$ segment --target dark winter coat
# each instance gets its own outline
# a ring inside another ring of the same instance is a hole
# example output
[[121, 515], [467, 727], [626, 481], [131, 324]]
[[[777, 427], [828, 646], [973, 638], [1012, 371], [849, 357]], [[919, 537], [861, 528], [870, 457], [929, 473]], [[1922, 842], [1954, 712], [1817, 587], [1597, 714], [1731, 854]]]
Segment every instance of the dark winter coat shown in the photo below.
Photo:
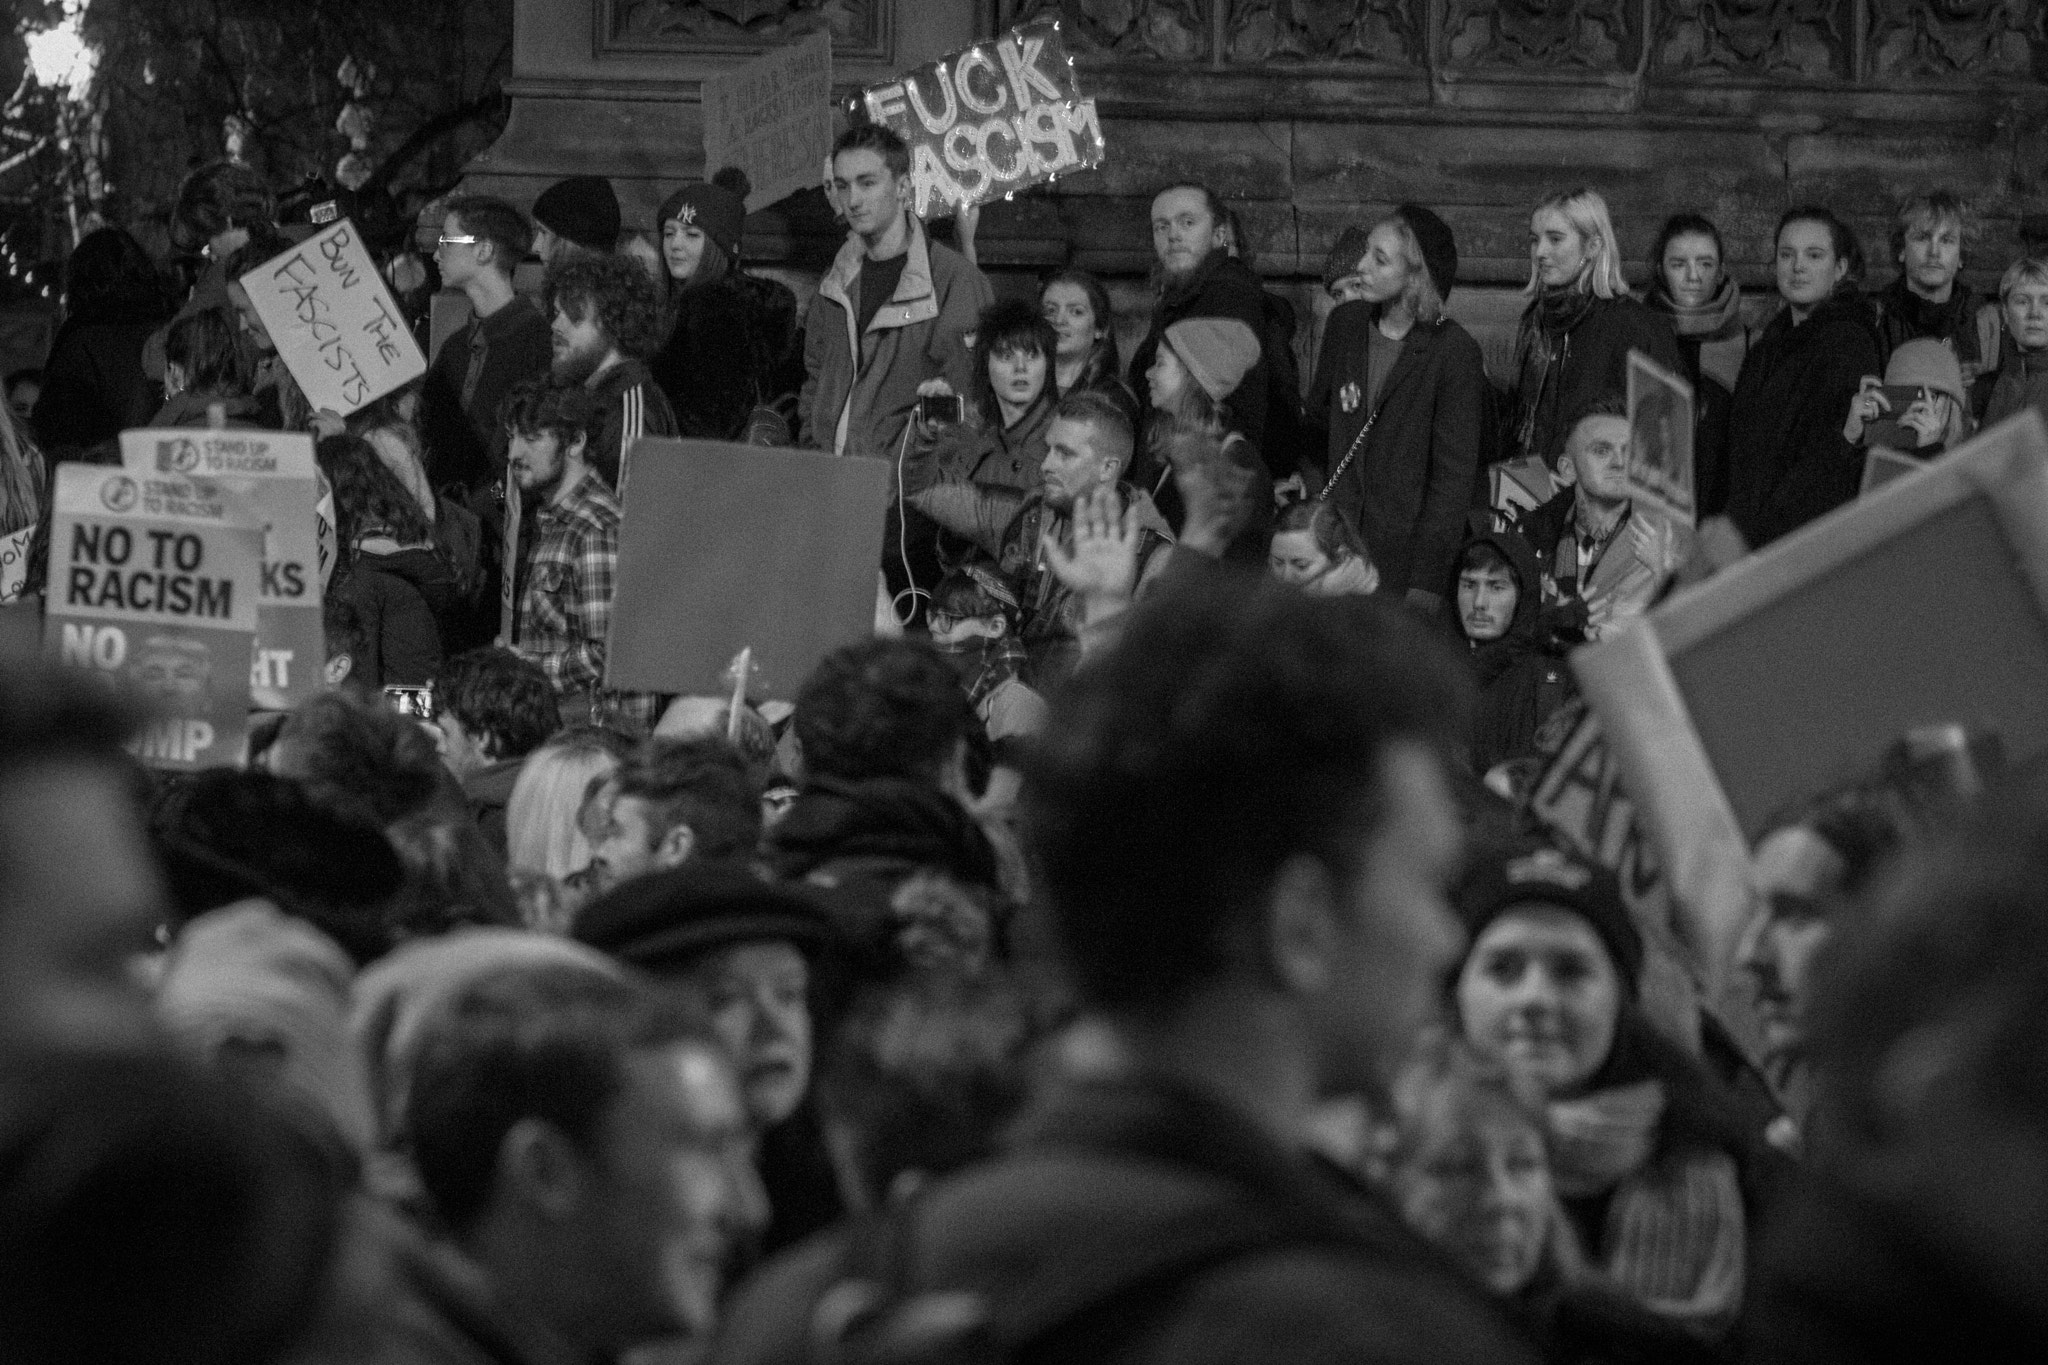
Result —
[[[1049, 1278], [1074, 1277], [1075, 1311], [1027, 1353], [1026, 1359], [1124, 1365], [1221, 1365], [1225, 1362], [1533, 1362], [1537, 1353], [1479, 1288], [1401, 1222], [1384, 1200], [1277, 1143], [1266, 1130], [1220, 1101], [1167, 1082], [1132, 1078], [1061, 1082], [1022, 1120], [1008, 1155], [925, 1188], [910, 1207], [904, 1273], [913, 1291], [950, 1289], [985, 1295], [994, 1310]], [[772, 1262], [731, 1301], [708, 1359], [714, 1365], [750, 1365], [809, 1358], [815, 1305], [841, 1278], [850, 1236], [836, 1229]], [[1119, 1270], [1198, 1223], [1232, 1224], [1250, 1213], [1288, 1228], [1266, 1244], [1133, 1285]], [[1090, 1280], [1123, 1288], [1103, 1301], [1089, 1298]]]
[[160, 389], [142, 371], [142, 354], [146, 341], [164, 319], [156, 310], [140, 305], [131, 313], [115, 312], [78, 315], [67, 319], [59, 329], [43, 371], [42, 388], [31, 419], [38, 440], [51, 463], [74, 458], [127, 429], [146, 426], [160, 403]]
[[[532, 300], [518, 295], [486, 319], [473, 317], [440, 346], [422, 384], [420, 424], [429, 480], [436, 489], [456, 484], [473, 489], [488, 486], [503, 477], [509, 440], [499, 419], [499, 409], [512, 388], [522, 381], [548, 373], [552, 356], [549, 323]], [[468, 384], [472, 360], [478, 366], [475, 384]]]
[[2009, 333], [2001, 340], [1999, 368], [1981, 374], [1972, 389], [1973, 411], [1980, 426], [1994, 425], [2032, 406], [2048, 421], [2048, 352], [2023, 354]]
[[[1398, 595], [1414, 587], [1439, 592], [1453, 566], [1478, 479], [1487, 381], [1480, 347], [1459, 324], [1446, 318], [1412, 327], [1382, 388], [1377, 416], [1353, 460], [1327, 495], [1362, 539], [1380, 573], [1382, 590]], [[1372, 412], [1364, 397], [1368, 388], [1368, 347], [1379, 339], [1370, 304], [1359, 302], [1341, 305], [1328, 318], [1319, 365], [1306, 402], [1325, 481], [1335, 474]]]
[[1913, 294], [1903, 273], [1885, 287], [1866, 296], [1872, 311], [1884, 361], [1905, 341], [1926, 336], [1947, 342], [1955, 352], [1967, 383], [1998, 362], [1998, 340], [2003, 329], [1994, 307], [1987, 315], [1986, 301], [1959, 278], [1954, 282], [1949, 300], [1938, 304]]
[[[1465, 643], [1477, 688], [1470, 735], [1471, 769], [1481, 776], [1496, 765], [1529, 752], [1540, 726], [1571, 696], [1571, 684], [1563, 662], [1544, 651], [1541, 576], [1536, 556], [1523, 536], [1509, 530], [1476, 535], [1468, 544], [1489, 543], [1507, 560], [1517, 581], [1518, 593], [1514, 616], [1506, 633], [1494, 641]], [[1457, 569], [1455, 559], [1443, 582], [1446, 600], [1457, 620]]]
[[432, 549], [412, 548], [385, 554], [358, 553], [329, 589], [356, 608], [364, 630], [365, 643], [362, 657], [355, 659], [352, 675], [374, 689], [393, 685], [422, 686], [430, 682], [443, 654], [439, 621], [458, 601], [454, 578], [444, 559]]
[[[1267, 434], [1271, 357], [1263, 353], [1270, 347], [1268, 299], [1257, 275], [1240, 261], [1220, 250], [1212, 252], [1189, 280], [1161, 295], [1155, 303], [1150, 330], [1134, 351], [1127, 372], [1132, 391], [1141, 396], [1150, 392], [1147, 376], [1167, 327], [1189, 317], [1233, 318], [1247, 325], [1260, 340], [1262, 355], [1228, 400], [1236, 428], [1257, 438], [1264, 452]], [[1160, 474], [1141, 431], [1133, 466], [1126, 477], [1141, 488], [1157, 488]], [[1289, 449], [1266, 451], [1269, 463], [1293, 455]]]
[[773, 397], [775, 354], [768, 319], [759, 316], [753, 296], [729, 277], [682, 291], [676, 296], [670, 332], [661, 349], [648, 361], [648, 369], [673, 410], [680, 436], [725, 441], [738, 440], [752, 409]]
[[1518, 453], [1553, 460], [1562, 452], [1574, 414], [1594, 400], [1605, 397], [1626, 398], [1627, 355], [1634, 348], [1665, 369], [1679, 373], [1682, 364], [1671, 322], [1632, 298], [1619, 296], [1608, 299], [1594, 297], [1584, 317], [1564, 334], [1561, 355], [1548, 373], [1539, 395], [1516, 394], [1513, 407], [1517, 414], [1532, 400], [1537, 406], [1534, 430], [1528, 448]]
[[1782, 310], [1758, 335], [1743, 366], [1734, 396], [1730, 425], [1730, 477], [1727, 513], [1752, 547], [1761, 547], [1857, 496], [1864, 458], [1842, 435], [1849, 409], [1864, 376], [1883, 373], [1883, 356], [1868, 306], [1860, 296], [1844, 292], [1818, 305], [1802, 324], [1793, 325], [1790, 308]]

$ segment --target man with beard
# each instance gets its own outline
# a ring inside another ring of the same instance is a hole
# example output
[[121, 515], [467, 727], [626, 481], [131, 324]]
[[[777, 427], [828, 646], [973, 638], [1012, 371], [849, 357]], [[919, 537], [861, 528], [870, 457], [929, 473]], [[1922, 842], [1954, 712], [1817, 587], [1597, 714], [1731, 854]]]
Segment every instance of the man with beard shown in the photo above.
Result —
[[604, 790], [605, 814], [601, 822], [594, 819], [590, 878], [594, 894], [608, 892], [620, 883], [696, 860], [739, 860], [753, 855], [761, 830], [760, 794], [741, 754], [722, 737], [649, 740], [622, 765]]
[[552, 378], [558, 385], [582, 385], [598, 400], [584, 461], [623, 499], [625, 488], [625, 462], [633, 442], [643, 436], [675, 436], [679, 430], [673, 411], [643, 362], [660, 344], [661, 304], [645, 269], [627, 258], [617, 256], [571, 261], [550, 275]]
[[[1168, 326], [1190, 317], [1236, 318], [1263, 340], [1268, 334], [1266, 297], [1256, 274], [1228, 250], [1229, 232], [1221, 207], [1211, 191], [1198, 183], [1180, 183], [1162, 190], [1152, 203], [1151, 219], [1156, 256], [1154, 308], [1149, 332], [1133, 353], [1127, 376], [1134, 393], [1147, 392], [1146, 377]], [[1294, 450], [1269, 427], [1271, 358], [1262, 356], [1229, 398], [1240, 429], [1256, 441], [1276, 477], [1292, 470]], [[1161, 470], [1149, 467], [1135, 472], [1134, 482], [1152, 488]], [[1279, 395], [1283, 402], [1298, 402], [1298, 395]]]
[[[589, 458], [593, 435], [607, 415], [599, 411], [600, 395], [587, 386], [535, 380], [514, 387], [501, 414], [508, 436], [508, 463], [523, 497], [533, 507], [531, 535], [522, 535], [522, 562], [515, 567], [518, 608], [512, 647], [542, 668], [556, 691], [565, 724], [614, 716], [644, 728], [652, 722], [654, 698], [641, 694], [603, 694], [602, 685], [617, 565], [621, 505]], [[630, 364], [645, 374], [635, 361], [612, 364], [614, 371]]]
[[1085, 390], [1062, 397], [1049, 428], [1039, 490], [1021, 498], [1009, 490], [945, 481], [912, 496], [911, 503], [947, 529], [966, 537], [994, 558], [1016, 592], [1023, 624], [1019, 633], [1038, 680], [1048, 687], [1063, 679], [1078, 662], [1083, 603], [1051, 571], [1041, 545], [1065, 540], [1076, 503], [1099, 488], [1117, 487], [1137, 541], [1137, 584], [1140, 588], [1165, 566], [1166, 556], [1159, 553], [1174, 537], [1147, 494], [1122, 482], [1132, 458], [1135, 436], [1121, 406], [1098, 391]]
[[917, 216], [910, 212], [909, 150], [900, 137], [882, 125], [852, 127], [836, 141], [832, 158], [833, 188], [851, 232], [812, 300], [806, 325], [805, 380], [799, 399], [804, 444], [836, 453], [895, 458], [922, 384], [943, 378], [955, 394], [971, 391], [971, 335], [993, 295], [985, 276], [956, 251], [928, 239]]

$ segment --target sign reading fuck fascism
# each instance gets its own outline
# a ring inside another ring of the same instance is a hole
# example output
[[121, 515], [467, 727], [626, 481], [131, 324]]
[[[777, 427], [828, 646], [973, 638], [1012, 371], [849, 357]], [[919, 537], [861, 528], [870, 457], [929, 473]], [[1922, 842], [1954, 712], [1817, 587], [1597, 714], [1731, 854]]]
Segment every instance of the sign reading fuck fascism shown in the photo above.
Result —
[[1105, 144], [1094, 100], [1082, 98], [1056, 19], [1037, 20], [862, 92], [868, 117], [897, 131], [910, 147], [915, 211], [922, 217], [1003, 197], [1023, 188], [1101, 164]]

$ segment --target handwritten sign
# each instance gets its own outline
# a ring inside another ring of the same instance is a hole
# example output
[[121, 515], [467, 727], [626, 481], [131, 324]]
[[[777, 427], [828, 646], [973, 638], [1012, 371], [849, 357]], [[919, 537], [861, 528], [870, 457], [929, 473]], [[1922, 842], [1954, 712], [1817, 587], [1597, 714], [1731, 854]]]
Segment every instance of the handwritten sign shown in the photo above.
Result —
[[26, 589], [28, 568], [35, 527], [29, 526], [0, 538], [0, 605], [12, 603], [22, 598]]
[[729, 72], [706, 77], [702, 83], [706, 176], [725, 166], [737, 166], [748, 174], [755, 202], [766, 206], [815, 183], [819, 161], [829, 154], [833, 138], [830, 29], [824, 29], [802, 41], [768, 53]]
[[1094, 101], [1082, 97], [1056, 19], [1041, 19], [914, 70], [899, 79], [862, 91], [869, 118], [898, 132], [910, 147], [915, 211], [921, 216], [963, 205], [980, 204], [1070, 172], [1099, 166], [1104, 156], [1104, 140]]
[[325, 408], [347, 415], [424, 374], [427, 362], [351, 222], [344, 219], [244, 275], [239, 281], [270, 335], [280, 357], [315, 409]]
[[154, 704], [157, 718], [131, 746], [142, 762], [163, 768], [193, 769], [239, 762], [246, 728], [265, 535], [260, 515], [228, 484], [66, 462], [57, 470], [44, 639], [45, 653], [138, 690]]
[[1632, 348], [1627, 359], [1627, 408], [1631, 434], [1631, 453], [1628, 480], [1634, 503], [1688, 529], [1696, 524], [1694, 465], [1694, 393], [1691, 383], [1657, 365], [1641, 352]]
[[252, 703], [260, 709], [288, 709], [321, 690], [324, 641], [320, 583], [319, 482], [311, 437], [302, 434], [244, 430], [140, 429], [121, 433], [122, 467], [135, 476], [185, 475], [226, 486], [245, 498], [263, 522], [264, 538], [256, 619], [257, 641], [250, 682]]

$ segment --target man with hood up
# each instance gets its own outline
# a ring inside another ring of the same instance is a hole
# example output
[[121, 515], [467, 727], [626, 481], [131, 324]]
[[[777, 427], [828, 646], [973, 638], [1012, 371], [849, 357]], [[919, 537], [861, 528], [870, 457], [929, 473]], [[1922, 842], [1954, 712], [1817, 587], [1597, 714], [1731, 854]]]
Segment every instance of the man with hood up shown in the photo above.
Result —
[[1449, 592], [1478, 687], [1472, 720], [1470, 752], [1474, 773], [1482, 776], [1499, 763], [1527, 753], [1541, 724], [1570, 696], [1571, 686], [1561, 661], [1543, 652], [1539, 622], [1541, 611], [1540, 578], [1536, 558], [1525, 538], [1512, 531], [1482, 532], [1471, 537], [1459, 554]]

